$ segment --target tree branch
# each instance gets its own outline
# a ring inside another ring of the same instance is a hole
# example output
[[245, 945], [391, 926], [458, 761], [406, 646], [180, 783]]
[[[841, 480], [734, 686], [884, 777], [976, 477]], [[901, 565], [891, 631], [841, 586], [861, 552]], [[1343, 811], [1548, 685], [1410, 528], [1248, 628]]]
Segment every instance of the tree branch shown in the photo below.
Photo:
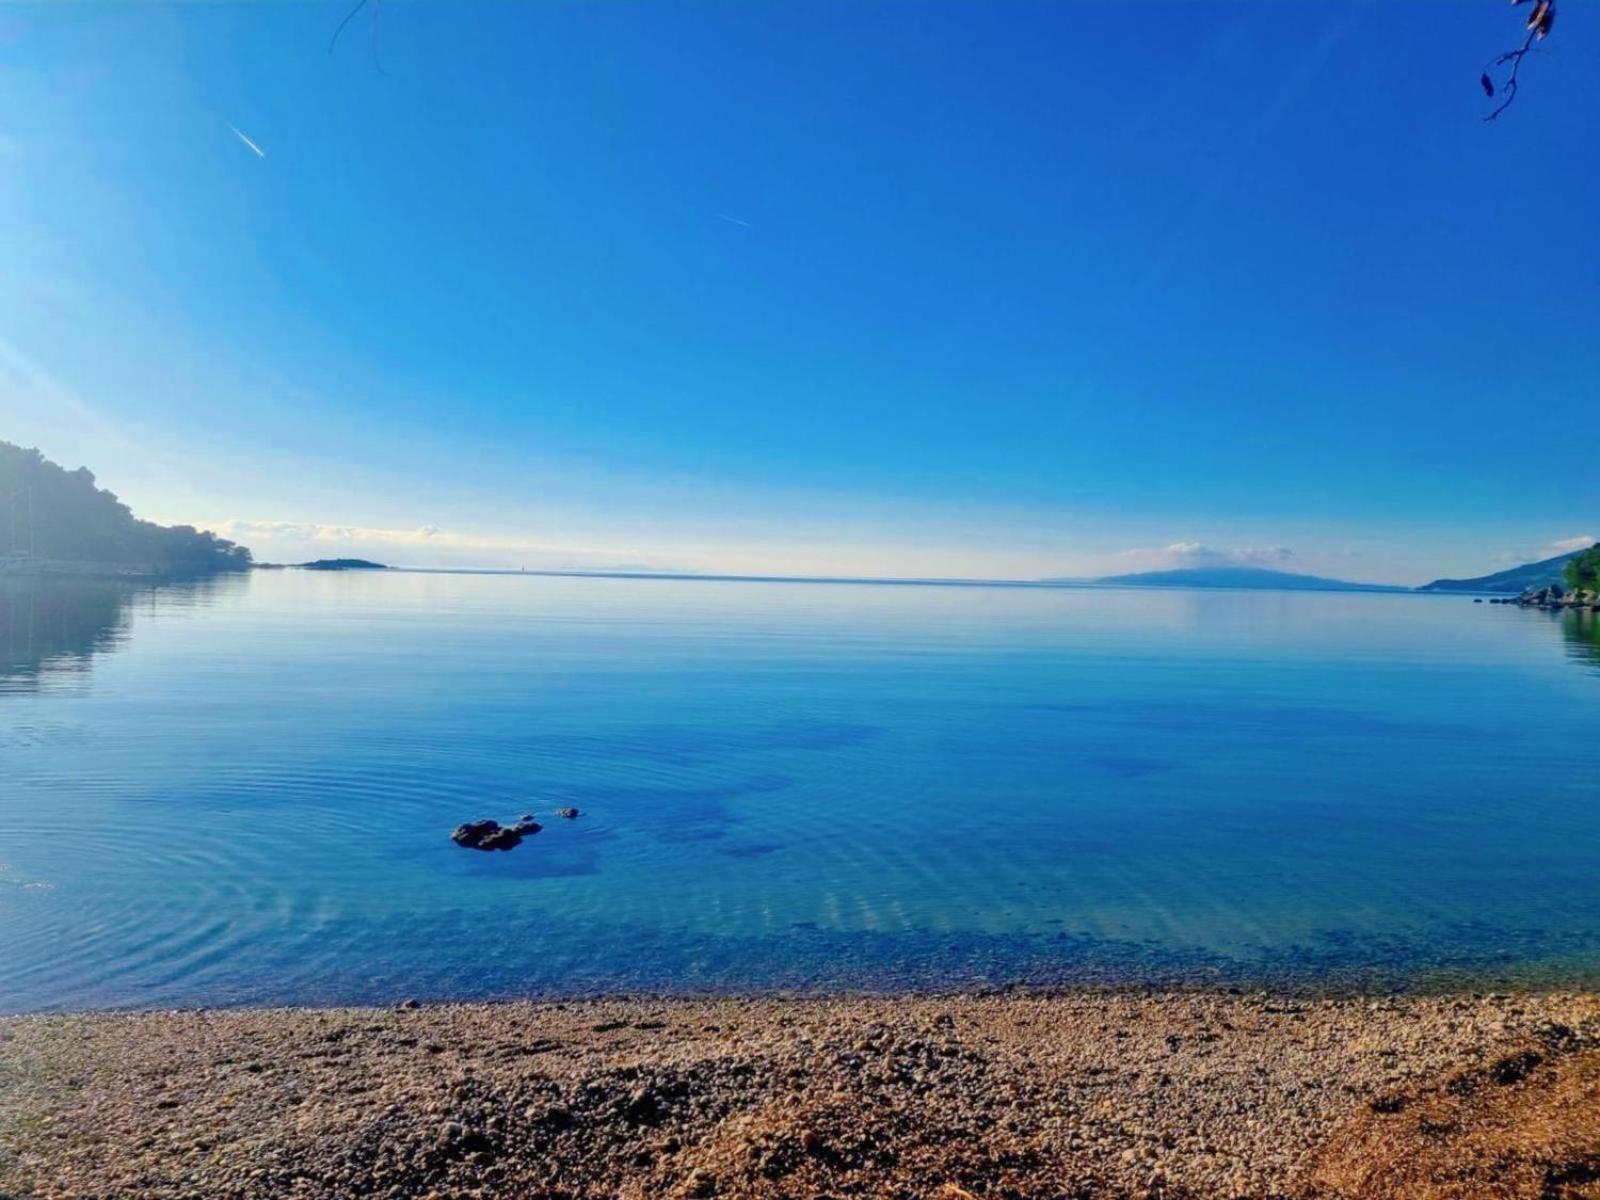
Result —
[[346, 28], [355, 17], [367, 5], [367, 0], [356, 0], [355, 4], [346, 14], [334, 32], [330, 40], [328, 53], [332, 55], [339, 39]]
[[1533, 51], [1533, 43], [1538, 35], [1537, 30], [1530, 30], [1521, 46], [1497, 57], [1486, 67], [1484, 78], [1489, 78], [1489, 72], [1510, 64], [1510, 71], [1500, 88], [1501, 102], [1483, 119], [1487, 122], [1493, 122], [1513, 103], [1517, 95], [1519, 70], [1525, 56]]
[[[1480, 83], [1486, 95], [1492, 98], [1497, 94], [1493, 73], [1509, 66], [1509, 70], [1499, 88], [1500, 102], [1484, 119], [1487, 123], [1494, 121], [1513, 104], [1518, 93], [1520, 68], [1525, 57], [1534, 50], [1534, 43], [1542, 40], [1550, 33], [1556, 14], [1556, 0], [1537, 0], [1526, 24], [1526, 34], [1520, 46], [1498, 56], [1487, 65], [1480, 77]], [[1525, 0], [1512, 0], [1513, 5], [1521, 5]]]

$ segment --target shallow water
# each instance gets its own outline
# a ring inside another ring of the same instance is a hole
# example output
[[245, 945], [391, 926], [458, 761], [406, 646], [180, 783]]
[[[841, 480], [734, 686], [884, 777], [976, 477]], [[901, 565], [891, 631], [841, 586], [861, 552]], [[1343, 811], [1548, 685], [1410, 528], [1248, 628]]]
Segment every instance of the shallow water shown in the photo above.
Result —
[[[280, 572], [163, 588], [0, 580], [0, 1009], [205, 1003], [363, 1001], [578, 991], [937, 986], [1085, 980], [1366, 981], [1600, 977], [1600, 643], [1593, 622], [1433, 596], [792, 584], [457, 575]], [[476, 854], [448, 841], [455, 824], [579, 806], [511, 853]]]

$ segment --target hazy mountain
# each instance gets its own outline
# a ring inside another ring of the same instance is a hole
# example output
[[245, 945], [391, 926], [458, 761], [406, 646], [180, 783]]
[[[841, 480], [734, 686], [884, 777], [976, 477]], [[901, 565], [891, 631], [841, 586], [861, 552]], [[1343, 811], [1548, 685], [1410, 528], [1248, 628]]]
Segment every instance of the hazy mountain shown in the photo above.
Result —
[[1382, 585], [1357, 583], [1327, 578], [1252, 567], [1196, 567], [1103, 577], [1095, 582], [1125, 586], [1139, 586], [1281, 590], [1396, 592], [1410, 589]]
[[1420, 587], [1418, 591], [1449, 592], [1485, 592], [1518, 594], [1529, 588], [1537, 589], [1562, 582], [1563, 567], [1582, 551], [1575, 551], [1533, 563], [1523, 565], [1485, 576], [1466, 579], [1439, 579]]

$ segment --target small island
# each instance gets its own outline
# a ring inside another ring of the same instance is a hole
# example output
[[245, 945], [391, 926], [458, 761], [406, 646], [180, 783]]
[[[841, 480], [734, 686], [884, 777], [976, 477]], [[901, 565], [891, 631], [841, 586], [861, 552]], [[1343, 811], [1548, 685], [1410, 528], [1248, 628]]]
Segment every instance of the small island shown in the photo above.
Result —
[[317, 571], [382, 570], [391, 569], [385, 565], [367, 560], [352, 558], [338, 558], [334, 559], [324, 559], [298, 564], [301, 569]]

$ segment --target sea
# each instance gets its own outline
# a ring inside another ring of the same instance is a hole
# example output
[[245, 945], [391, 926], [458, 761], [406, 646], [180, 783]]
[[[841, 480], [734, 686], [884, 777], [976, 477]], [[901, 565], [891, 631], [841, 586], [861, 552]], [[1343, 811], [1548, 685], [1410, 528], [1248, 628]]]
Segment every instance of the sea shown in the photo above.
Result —
[[[1600, 975], [1600, 637], [1593, 613], [1550, 614], [1445, 595], [555, 577], [516, 573], [307, 572], [288, 569], [180, 583], [34, 578], [0, 579], [0, 1011], [647, 994], [870, 992], [1077, 986], [1199, 986], [1309, 990], [1592, 985]], [[511, 851], [478, 852], [451, 841], [459, 823], [527, 815], [544, 827]]]

